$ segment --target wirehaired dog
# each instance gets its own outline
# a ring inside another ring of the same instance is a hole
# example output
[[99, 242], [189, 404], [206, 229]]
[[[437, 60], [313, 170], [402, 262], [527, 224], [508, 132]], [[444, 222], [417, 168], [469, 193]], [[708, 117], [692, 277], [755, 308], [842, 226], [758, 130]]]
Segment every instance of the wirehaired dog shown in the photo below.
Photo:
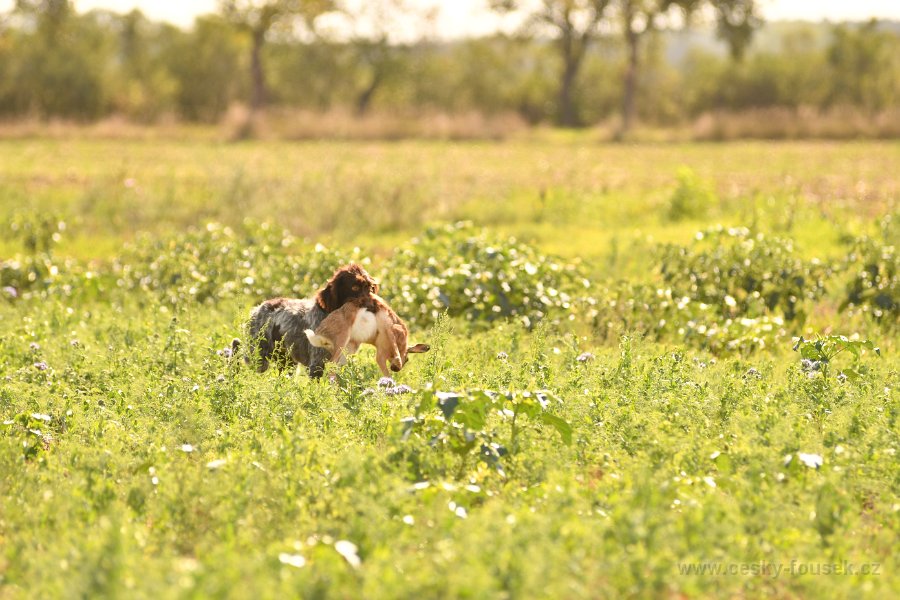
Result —
[[305, 332], [312, 346], [331, 351], [331, 361], [341, 364], [345, 361], [345, 356], [356, 352], [362, 343], [373, 344], [376, 349], [376, 362], [385, 377], [389, 377], [388, 364], [393, 372], [399, 372], [406, 363], [409, 353], [423, 353], [431, 349], [427, 344], [418, 344], [408, 348], [409, 331], [406, 325], [381, 297], [373, 293], [370, 297], [350, 300], [339, 309], [328, 315], [315, 330], [309, 329]]
[[[324, 364], [330, 355], [326, 350], [312, 346], [305, 334], [305, 329], [316, 329], [327, 316], [350, 300], [365, 299], [378, 292], [379, 287], [375, 280], [359, 264], [348, 264], [337, 269], [331, 278], [315, 297], [302, 299], [276, 298], [265, 301], [252, 310], [247, 328], [250, 350], [249, 355], [244, 358], [249, 362], [256, 360], [258, 372], [265, 372], [271, 363], [280, 369], [298, 364], [306, 366], [311, 377], [320, 377], [324, 369]], [[240, 341], [233, 341], [233, 352], [239, 348]]]

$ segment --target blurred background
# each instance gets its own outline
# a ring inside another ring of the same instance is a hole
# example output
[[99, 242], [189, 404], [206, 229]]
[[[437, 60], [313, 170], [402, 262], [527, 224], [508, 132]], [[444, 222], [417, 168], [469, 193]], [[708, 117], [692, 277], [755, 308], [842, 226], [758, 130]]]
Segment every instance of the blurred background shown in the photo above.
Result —
[[110, 135], [160, 128], [193, 128], [229, 138], [503, 138], [558, 127], [590, 130], [598, 139], [887, 138], [900, 135], [900, 3], [888, 1], [810, 2], [795, 0], [471, 0], [452, 2], [421, 0], [184, 0], [178, 3], [129, 0], [0, 0], [0, 130], [12, 135], [53, 126], [93, 126]]

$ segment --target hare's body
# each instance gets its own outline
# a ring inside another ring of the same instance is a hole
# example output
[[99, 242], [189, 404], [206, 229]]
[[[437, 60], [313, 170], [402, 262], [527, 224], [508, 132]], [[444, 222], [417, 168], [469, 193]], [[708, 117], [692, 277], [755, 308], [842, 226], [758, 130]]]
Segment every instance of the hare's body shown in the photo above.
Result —
[[306, 334], [312, 346], [332, 351], [331, 360], [339, 364], [344, 364], [346, 355], [355, 353], [361, 344], [370, 344], [376, 347], [376, 362], [385, 377], [391, 375], [388, 369], [397, 372], [406, 364], [408, 353], [425, 352], [430, 348], [422, 343], [408, 349], [408, 328], [382, 298], [374, 294], [369, 298], [350, 301], [324, 319], [314, 331], [307, 329]]

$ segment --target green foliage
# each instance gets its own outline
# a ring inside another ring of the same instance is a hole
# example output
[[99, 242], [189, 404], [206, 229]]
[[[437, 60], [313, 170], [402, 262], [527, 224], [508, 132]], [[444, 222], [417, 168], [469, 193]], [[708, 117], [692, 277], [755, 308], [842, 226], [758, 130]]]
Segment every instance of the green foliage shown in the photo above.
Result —
[[264, 298], [278, 296], [305, 297], [325, 283], [337, 266], [355, 261], [362, 262], [357, 249], [347, 255], [331, 251], [320, 245], [309, 247], [302, 244], [286, 232], [277, 230], [268, 224], [258, 225], [247, 223], [238, 230], [212, 223], [201, 229], [192, 229], [169, 238], [145, 238], [125, 251], [115, 266], [119, 286], [126, 290], [142, 290], [156, 294], [167, 302], [177, 304], [186, 301], [215, 302], [234, 297]]
[[[762, 273], [808, 266], [810, 255], [838, 261], [847, 253], [840, 236], [870, 227], [867, 214], [887, 212], [894, 200], [896, 146], [868, 142], [840, 145], [760, 144], [579, 146], [569, 139], [560, 144], [294, 144], [21, 140], [0, 143], [0, 212], [19, 225], [0, 236], [5, 261], [49, 254], [58, 272], [0, 305], [0, 597], [408, 597], [422, 598], [811, 597], [896, 596], [900, 481], [897, 341], [888, 322], [838, 310], [850, 272], [827, 273], [827, 294], [803, 302], [808, 317], [803, 327], [758, 302], [740, 317], [731, 262], [760, 258]], [[385, 296], [405, 318], [394, 284], [421, 273], [432, 251], [436, 269], [453, 267], [458, 246], [482, 268], [532, 277], [510, 259], [487, 261], [487, 246], [588, 272], [595, 284], [586, 289], [576, 274], [570, 309], [556, 308], [532, 329], [513, 317], [487, 322], [441, 312], [432, 329], [415, 331], [415, 340], [433, 344], [390, 380], [379, 380], [369, 347], [316, 382], [300, 372], [255, 372], [229, 353], [248, 308], [268, 294], [309, 295], [338, 262], [371, 253]], [[777, 260], [745, 249], [716, 256], [710, 240], [688, 244], [695, 227], [647, 216], [671, 188], [670, 174], [683, 163], [716, 176], [715, 189], [731, 191], [716, 215], [767, 233], [763, 240], [724, 237], [723, 244], [771, 244], [770, 230], [797, 242]], [[794, 559], [813, 564], [876, 563], [879, 576], [705, 576], [684, 571], [685, 563], [756, 566], [762, 559], [789, 570]], [[687, 294], [657, 271], [657, 240], [682, 244], [699, 272], [735, 297], [735, 306]], [[390, 249], [419, 232], [424, 218], [456, 218], [461, 204], [480, 197], [494, 201], [465, 209], [497, 230], [438, 230], [416, 261], [392, 257]], [[355, 213], [340, 200], [389, 198], [392, 190], [411, 217], [391, 225], [354, 229], [342, 217], [310, 224], [310, 215]], [[802, 342], [809, 359], [791, 352], [783, 336], [838, 329], [849, 336]], [[563, 191], [572, 204], [533, 209], [541, 184]], [[322, 251], [281, 232], [284, 227], [334, 245]], [[778, 202], [797, 196], [791, 227], [784, 227]], [[239, 165], [253, 165], [253, 176], [235, 193], [234, 175]], [[277, 228], [240, 224], [248, 216], [280, 219]], [[771, 211], [746, 206], [756, 194], [773, 197]], [[873, 361], [866, 338], [883, 342], [883, 359]], [[828, 359], [828, 379], [802, 365]], [[231, 225], [189, 228], [213, 216]], [[846, 194], [863, 179], [866, 194]], [[511, 244], [511, 232], [534, 242]]]
[[[0, 115], [93, 120], [118, 114], [139, 122], [161, 122], [176, 116], [190, 121], [217, 122], [234, 103], [249, 103], [262, 90], [274, 105], [347, 115], [381, 109], [381, 114], [449, 113], [464, 123], [475, 114], [493, 116], [501, 128], [561, 120], [570, 125], [604, 123], [621, 111], [624, 86], [622, 78], [629, 56], [625, 35], [600, 36], [600, 31], [619, 30], [624, 24], [621, 1], [538, 4], [532, 16], [545, 20], [524, 19], [528, 35], [499, 35], [437, 43], [427, 39], [412, 45], [386, 43], [402, 14], [403, 28], [410, 27], [410, 11], [391, 1], [342, 7], [350, 22], [357, 22], [362, 35], [305, 37], [317, 15], [336, 6], [327, 0], [231, 1], [218, 2], [218, 13], [199, 16], [188, 30], [152, 21], [136, 10], [123, 15], [100, 9], [78, 14], [71, 2], [25, 2], [3, 19], [0, 31]], [[848, 107], [858, 123], [833, 132], [814, 123], [804, 130], [814, 135], [890, 134], [895, 98], [900, 87], [900, 38], [891, 24], [772, 23], [761, 27], [757, 43], [747, 46], [759, 22], [744, 0], [694, 2], [630, 2], [634, 25], [683, 8], [713, 7], [718, 31], [737, 53], [749, 50], [739, 63], [717, 50], [712, 30], [687, 38], [678, 32], [649, 30], [636, 36], [640, 55], [635, 94], [638, 115], [647, 124], [672, 126], [711, 113], [772, 108], [798, 110], [807, 115]], [[755, 129], [790, 136], [797, 129], [789, 122], [777, 129], [758, 122]], [[417, 130], [397, 126], [381, 135], [416, 135]], [[465, 135], [479, 136], [476, 127], [460, 126]], [[259, 70], [251, 72], [254, 39]], [[549, 30], [559, 43], [549, 44], [542, 37]], [[359, 125], [348, 120], [330, 131]], [[307, 136], [321, 131], [308, 125]], [[444, 127], [428, 118], [428, 127]], [[714, 134], [728, 136], [728, 126]]]
[[888, 216], [881, 221], [881, 236], [874, 238], [863, 236], [855, 239], [852, 243], [852, 249], [846, 261], [846, 269], [852, 272], [852, 278], [846, 287], [845, 296], [840, 305], [841, 311], [849, 309], [855, 312], [861, 312], [890, 328], [900, 327], [900, 255], [897, 251], [897, 242], [900, 238], [900, 224], [896, 216]]
[[471, 223], [458, 224], [429, 229], [405, 246], [398, 249], [385, 265], [383, 283], [385, 289], [392, 290], [392, 305], [411, 322], [420, 325], [429, 324], [445, 311], [452, 317], [461, 317], [470, 322], [483, 324], [513, 318], [530, 327], [545, 318], [559, 319], [572, 313], [574, 295], [584, 291], [589, 285], [575, 265], [561, 263], [512, 238], [503, 239], [473, 227]]
[[10, 300], [33, 295], [44, 296], [48, 294], [71, 295], [76, 288], [95, 292], [97, 288], [93, 280], [94, 274], [70, 258], [54, 256], [53, 248], [61, 239], [67, 223], [53, 215], [41, 215], [30, 212], [15, 212], [4, 225], [6, 240], [18, 242], [24, 251], [0, 262], [0, 297]]
[[[459, 458], [458, 478], [462, 478], [471, 466], [471, 459], [476, 457], [501, 476], [506, 477], [505, 456], [514, 456], [518, 452], [522, 430], [540, 424], [545, 425], [557, 432], [565, 445], [572, 444], [572, 427], [568, 422], [548, 410], [552, 404], [560, 404], [559, 399], [546, 390], [497, 392], [486, 390], [474, 390], [463, 392], [443, 392], [427, 389], [420, 392], [415, 414], [402, 420], [402, 440], [417, 439], [419, 446], [427, 445], [437, 452], [447, 449]], [[421, 477], [429, 477], [430, 473], [416, 473]]]
[[703, 180], [689, 167], [681, 167], [677, 174], [677, 186], [667, 203], [666, 216], [673, 221], [706, 217], [716, 204], [717, 199], [709, 183]]
[[0, 422], [0, 431], [16, 440], [22, 451], [22, 457], [26, 460], [35, 459], [43, 452], [49, 449], [54, 440], [52, 433], [49, 429], [52, 418], [48, 415], [37, 413], [19, 413], [12, 418]]
[[684, 247], [669, 245], [663, 249], [660, 259], [662, 280], [671, 288], [671, 296], [709, 305], [715, 313], [725, 317], [781, 315], [788, 321], [805, 322], [807, 302], [823, 297], [829, 269], [818, 260], [806, 261], [800, 258], [791, 241], [761, 234], [753, 234], [746, 228], [719, 228], [698, 233], [692, 245]]
[[[799, 352], [802, 358], [802, 369], [812, 375], [821, 371], [824, 380], [828, 379], [829, 370], [835, 357], [846, 351], [852, 355], [858, 363], [863, 349], [868, 349], [880, 357], [880, 348], [876, 347], [872, 341], [866, 340], [851, 339], [842, 335], [831, 335], [824, 337], [818, 337], [814, 340], [808, 340], [800, 336], [795, 342], [793, 347], [794, 351]], [[839, 376], [859, 378], [859, 369], [848, 369], [841, 372]]]

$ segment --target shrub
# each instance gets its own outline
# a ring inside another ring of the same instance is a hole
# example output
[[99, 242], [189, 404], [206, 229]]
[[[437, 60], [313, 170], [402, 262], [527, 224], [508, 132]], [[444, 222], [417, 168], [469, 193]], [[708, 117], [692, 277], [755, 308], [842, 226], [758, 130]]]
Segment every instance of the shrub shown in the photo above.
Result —
[[514, 318], [530, 327], [547, 316], [560, 317], [573, 310], [573, 295], [589, 286], [576, 266], [560, 262], [513, 238], [503, 239], [489, 236], [485, 231], [476, 229], [469, 223], [458, 223], [453, 225], [427, 229], [425, 233], [397, 251], [385, 266], [383, 281], [385, 289], [391, 292], [390, 300], [396, 311], [418, 327], [430, 324], [444, 311], [472, 322], [488, 323], [499, 319]]
[[54, 215], [39, 215], [35, 213], [18, 213], [11, 216], [4, 228], [5, 238], [19, 241], [24, 251], [0, 262], [0, 298], [11, 300], [35, 296], [60, 295], [70, 296], [76, 289], [97, 289], [97, 277], [76, 260], [60, 258], [54, 255], [53, 248], [59, 242], [66, 227], [66, 223]]
[[787, 321], [803, 323], [806, 317], [804, 301], [819, 299], [825, 292], [825, 282], [831, 270], [817, 260], [805, 261], [798, 256], [791, 241], [759, 234], [754, 235], [746, 228], [718, 228], [699, 233], [694, 242], [687, 247], [668, 245], [662, 249], [660, 260], [662, 277], [674, 297], [683, 297], [710, 305], [722, 317], [755, 317], [780, 313]]
[[169, 238], [153, 239], [145, 238], [129, 248], [115, 266], [119, 286], [127, 290], [139, 289], [161, 296], [163, 300], [173, 304], [184, 301], [211, 302], [234, 297], [245, 296], [260, 299], [275, 296], [306, 296], [329, 278], [337, 266], [352, 261], [363, 262], [357, 249], [345, 254], [329, 250], [320, 245], [312, 247], [303, 244], [286, 232], [276, 230], [267, 224], [259, 225], [247, 223], [238, 231], [212, 222], [202, 229], [192, 229]]
[[677, 186], [668, 201], [666, 215], [669, 220], [675, 221], [706, 216], [716, 203], [716, 196], [709, 183], [700, 178], [690, 167], [681, 167], [677, 173]]
[[684, 296], [674, 296], [671, 288], [665, 289], [647, 285], [635, 285], [628, 282], [623, 282], [600, 293], [599, 298], [591, 298], [588, 315], [596, 333], [604, 340], [614, 339], [624, 333], [637, 334], [656, 341], [675, 340], [716, 354], [731, 353], [749, 354], [757, 350], [774, 347], [788, 335], [782, 317], [772, 316], [723, 318], [713, 306]]
[[896, 242], [900, 236], [900, 220], [888, 216], [881, 222], [881, 237], [871, 238], [866, 236], [855, 239], [852, 243], [852, 249], [847, 259], [847, 268], [854, 273], [845, 290], [845, 296], [839, 309], [864, 313], [875, 320], [890, 327], [897, 327], [900, 322], [900, 256], [897, 252]]

